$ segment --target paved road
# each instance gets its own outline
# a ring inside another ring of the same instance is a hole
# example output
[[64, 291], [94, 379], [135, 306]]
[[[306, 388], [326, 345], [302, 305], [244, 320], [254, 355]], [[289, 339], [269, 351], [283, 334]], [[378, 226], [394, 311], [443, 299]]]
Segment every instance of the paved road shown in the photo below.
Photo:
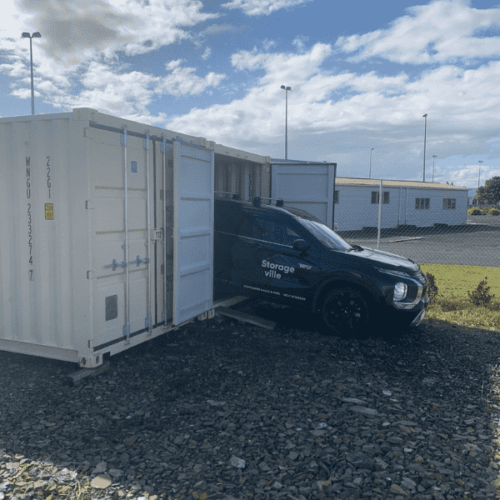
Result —
[[[407, 257], [418, 263], [451, 264], [478, 266], [500, 267], [500, 216], [469, 216], [467, 225], [445, 228], [438, 230], [434, 228], [418, 228], [408, 231], [394, 231], [390, 234], [382, 232], [379, 249]], [[342, 236], [348, 241], [371, 248], [376, 248], [377, 240], [375, 234], [350, 233]], [[407, 241], [397, 241], [407, 239]]]

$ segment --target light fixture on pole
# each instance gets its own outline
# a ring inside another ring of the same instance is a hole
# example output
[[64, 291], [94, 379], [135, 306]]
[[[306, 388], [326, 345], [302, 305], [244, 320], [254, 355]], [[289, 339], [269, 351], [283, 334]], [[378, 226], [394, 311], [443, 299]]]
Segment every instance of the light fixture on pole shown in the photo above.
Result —
[[288, 156], [287, 153], [287, 107], [287, 97], [288, 91], [289, 91], [293, 90], [289, 87], [283, 85], [282, 84], [281, 89], [285, 90], [286, 96], [286, 105], [285, 124], [285, 158], [286, 160]]
[[428, 114], [424, 114], [423, 116], [425, 119], [425, 123], [424, 142], [424, 149], [423, 168], [423, 182], [425, 182], [425, 165], [426, 147], [426, 136], [427, 118]]
[[438, 155], [433, 155], [433, 169], [432, 182], [434, 182], [434, 160], [437, 156]]
[[480, 186], [480, 178], [481, 168], [481, 164], [484, 162], [480, 160], [478, 161], [479, 165], [479, 169], [478, 184], [478, 189]]
[[32, 111], [32, 115], [36, 114], [35, 113], [34, 106], [34, 89], [33, 68], [32, 46], [32, 38], [40, 38], [41, 36], [40, 32], [36, 32], [31, 35], [27, 32], [23, 32], [22, 34], [22, 38], [29, 38], [30, 40], [30, 49], [31, 71], [31, 97]]
[[370, 165], [369, 178], [371, 178], [371, 174], [372, 158], [372, 153], [375, 148], [371, 148], [370, 155]]

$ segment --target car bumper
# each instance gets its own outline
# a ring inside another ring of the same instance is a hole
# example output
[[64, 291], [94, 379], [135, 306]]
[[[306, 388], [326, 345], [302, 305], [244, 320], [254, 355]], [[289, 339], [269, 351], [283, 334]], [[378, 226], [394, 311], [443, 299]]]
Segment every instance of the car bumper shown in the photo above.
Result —
[[388, 304], [387, 307], [388, 312], [386, 317], [391, 327], [393, 326], [397, 328], [401, 327], [404, 328], [417, 326], [421, 323], [425, 316], [425, 310], [427, 307], [429, 302], [427, 290], [424, 290], [424, 293], [419, 302], [411, 309], [398, 309], [392, 304]]
[[422, 309], [420, 312], [409, 325], [411, 327], [415, 327], [419, 325], [421, 323], [425, 316], [425, 309]]

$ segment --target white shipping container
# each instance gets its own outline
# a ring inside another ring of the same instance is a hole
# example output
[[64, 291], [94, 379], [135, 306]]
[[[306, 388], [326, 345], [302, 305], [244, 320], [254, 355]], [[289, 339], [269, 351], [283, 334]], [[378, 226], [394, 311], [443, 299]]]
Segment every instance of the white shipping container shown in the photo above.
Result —
[[100, 366], [105, 354], [112, 355], [159, 335], [213, 309], [213, 223], [214, 189], [237, 192], [246, 200], [254, 196], [269, 196], [270, 182], [269, 158], [225, 147], [205, 140], [102, 114], [92, 109], [81, 108], [65, 113], [0, 119], [0, 208], [0, 349], [69, 361], [87, 367]]

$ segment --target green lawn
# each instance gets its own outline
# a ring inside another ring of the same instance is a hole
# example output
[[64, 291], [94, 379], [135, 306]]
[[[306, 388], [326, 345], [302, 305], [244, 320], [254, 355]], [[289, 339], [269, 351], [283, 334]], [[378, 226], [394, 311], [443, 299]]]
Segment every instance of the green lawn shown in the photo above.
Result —
[[[438, 295], [430, 304], [426, 313], [426, 318], [440, 320], [467, 327], [479, 328], [496, 331], [500, 331], [500, 268], [472, 266], [427, 264], [419, 264], [424, 273], [430, 273], [434, 275], [436, 284], [439, 289]], [[490, 293], [495, 295], [488, 307], [477, 307], [470, 303], [467, 292], [475, 290], [486, 275]]]

